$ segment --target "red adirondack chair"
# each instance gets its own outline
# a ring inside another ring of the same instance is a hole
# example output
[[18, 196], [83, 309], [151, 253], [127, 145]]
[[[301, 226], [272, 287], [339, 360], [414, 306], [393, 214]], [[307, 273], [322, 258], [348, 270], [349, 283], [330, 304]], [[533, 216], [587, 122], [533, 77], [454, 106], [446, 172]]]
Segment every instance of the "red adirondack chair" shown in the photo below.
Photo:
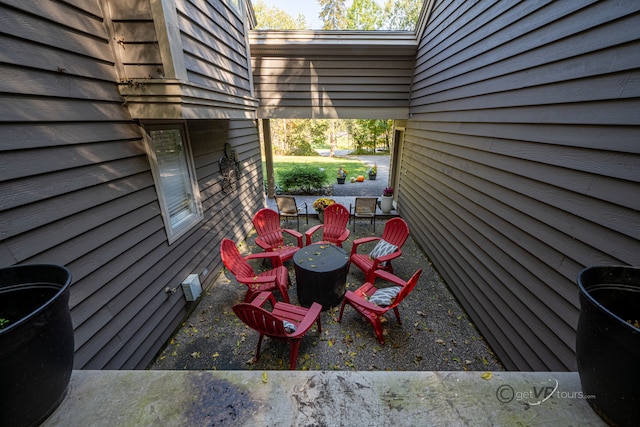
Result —
[[401, 289], [397, 295], [388, 306], [380, 306], [368, 301], [378, 289], [374, 286], [373, 282], [367, 282], [355, 291], [347, 291], [343, 300], [340, 311], [338, 322], [341, 322], [345, 305], [349, 304], [362, 316], [372, 324], [378, 340], [380, 344], [384, 344], [383, 329], [381, 320], [385, 313], [393, 309], [396, 317], [399, 324], [402, 324], [399, 313], [398, 306], [402, 301], [414, 288], [417, 283], [422, 271], [421, 268], [414, 273], [410, 279], [406, 282], [400, 278], [390, 273], [383, 270], [378, 270], [374, 272], [374, 277], [379, 277], [401, 287]]
[[270, 270], [256, 274], [247, 260], [254, 259], [261, 259], [270, 258], [274, 266], [279, 262], [278, 254], [268, 252], [253, 254], [243, 258], [232, 240], [226, 238], [221, 241], [220, 251], [222, 260], [225, 266], [235, 277], [238, 282], [245, 284], [248, 288], [245, 298], [245, 302], [250, 302], [259, 292], [268, 291], [279, 290], [285, 302], [290, 302], [287, 287], [290, 283], [290, 279], [286, 267], [280, 265]]
[[[271, 252], [276, 253], [279, 257], [280, 261], [279, 265], [292, 258], [296, 251], [303, 247], [302, 234], [297, 231], [290, 229], [281, 229], [279, 215], [276, 211], [267, 208], [263, 208], [256, 213], [252, 220], [254, 226], [257, 232], [258, 236], [255, 240], [256, 244], [267, 252]], [[297, 240], [297, 245], [285, 244], [284, 233], [291, 235]]]
[[[349, 262], [362, 270], [365, 275], [365, 281], [370, 282], [374, 281], [373, 272], [379, 269], [383, 269], [393, 273], [392, 260], [402, 255], [401, 247], [409, 236], [409, 227], [403, 219], [396, 217], [387, 221], [381, 237], [366, 237], [354, 240], [351, 250]], [[372, 241], [379, 241], [375, 248], [369, 253], [358, 253], [359, 246]], [[374, 252], [377, 247], [381, 249], [375, 254]], [[390, 244], [385, 246], [384, 242]]]
[[348, 209], [342, 205], [337, 203], [335, 203], [328, 206], [324, 211], [324, 224], [316, 225], [305, 232], [306, 240], [306, 245], [310, 245], [312, 242], [312, 237], [315, 232], [322, 229], [322, 236], [321, 241], [315, 243], [330, 243], [341, 247], [343, 242], [347, 239], [350, 233], [347, 227], [350, 215]]
[[[263, 292], [250, 303], [241, 303], [232, 307], [235, 314], [247, 325], [260, 333], [255, 355], [254, 362], [259, 361], [262, 340], [265, 335], [275, 339], [284, 340], [290, 342], [290, 369], [295, 370], [299, 348], [303, 337], [316, 322], [318, 334], [321, 334], [321, 321], [320, 317], [322, 306], [314, 302], [310, 308], [306, 308], [280, 302], [273, 303], [273, 297], [269, 293]], [[273, 308], [272, 313], [262, 307], [268, 299], [272, 302]], [[295, 327], [295, 331], [289, 331], [291, 326]], [[289, 322], [287, 326], [284, 321]]]

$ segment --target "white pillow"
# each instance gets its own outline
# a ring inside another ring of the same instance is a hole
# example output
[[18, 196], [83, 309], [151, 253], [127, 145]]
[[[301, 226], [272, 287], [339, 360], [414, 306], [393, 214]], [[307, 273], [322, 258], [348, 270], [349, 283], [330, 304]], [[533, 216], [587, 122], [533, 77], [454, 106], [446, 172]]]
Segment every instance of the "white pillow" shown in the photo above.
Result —
[[283, 320], [283, 322], [284, 328], [287, 333], [292, 333], [296, 331], [296, 325], [292, 323], [285, 320]]
[[380, 239], [376, 246], [372, 250], [369, 255], [373, 259], [375, 259], [392, 253], [396, 251], [398, 247], [382, 239]]
[[390, 287], [379, 289], [369, 298], [369, 302], [377, 305], [383, 307], [391, 305], [393, 299], [395, 299], [402, 288], [399, 285]]

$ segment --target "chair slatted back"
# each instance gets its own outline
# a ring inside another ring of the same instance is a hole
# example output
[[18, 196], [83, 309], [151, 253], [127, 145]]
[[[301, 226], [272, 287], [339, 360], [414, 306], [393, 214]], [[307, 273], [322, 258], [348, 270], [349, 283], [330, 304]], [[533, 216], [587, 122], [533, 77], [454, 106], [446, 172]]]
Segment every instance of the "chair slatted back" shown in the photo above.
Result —
[[322, 240], [335, 243], [340, 236], [345, 232], [349, 219], [349, 210], [341, 204], [335, 203], [327, 207], [324, 212], [324, 223]]
[[422, 272], [422, 269], [418, 269], [411, 277], [402, 288], [392, 303], [388, 308], [391, 309], [395, 307], [400, 304], [405, 297], [410, 294], [415, 287]]
[[228, 270], [236, 277], [252, 277], [256, 275], [252, 267], [242, 256], [233, 241], [227, 238], [224, 238], [221, 243], [220, 250], [223, 263]]
[[280, 247], [284, 245], [284, 239], [282, 230], [280, 225], [279, 214], [273, 210], [268, 208], [264, 208], [259, 210], [253, 218], [252, 221], [258, 235], [261, 238], [272, 247]]
[[241, 303], [233, 306], [232, 309], [234, 312], [246, 325], [262, 334], [273, 337], [286, 337], [287, 335], [286, 330], [285, 332], [283, 321], [274, 316], [273, 314], [262, 308], [248, 303]]
[[387, 242], [391, 243], [399, 248], [404, 244], [409, 235], [409, 228], [407, 224], [403, 219], [396, 217], [388, 220], [383, 231], [381, 238]]

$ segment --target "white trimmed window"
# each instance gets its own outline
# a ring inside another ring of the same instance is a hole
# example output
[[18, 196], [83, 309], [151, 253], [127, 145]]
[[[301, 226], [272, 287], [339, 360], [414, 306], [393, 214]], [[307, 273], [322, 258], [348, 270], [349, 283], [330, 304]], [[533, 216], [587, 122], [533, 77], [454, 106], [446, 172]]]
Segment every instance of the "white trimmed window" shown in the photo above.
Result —
[[147, 142], [152, 171], [159, 199], [169, 243], [173, 242], [203, 219], [203, 214], [194, 166], [185, 128], [182, 124], [169, 124], [165, 125], [150, 125], [144, 126], [148, 136]]
[[240, 4], [240, 0], [227, 0], [227, 4], [228, 3], [233, 7], [239, 12], [241, 11]]

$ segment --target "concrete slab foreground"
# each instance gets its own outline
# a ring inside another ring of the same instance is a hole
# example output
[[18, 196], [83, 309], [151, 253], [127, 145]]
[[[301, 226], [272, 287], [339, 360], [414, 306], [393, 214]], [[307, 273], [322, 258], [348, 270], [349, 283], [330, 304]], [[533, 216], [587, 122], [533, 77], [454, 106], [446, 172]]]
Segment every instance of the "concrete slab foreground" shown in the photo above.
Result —
[[68, 393], [61, 405], [43, 426], [205, 426], [360, 426], [383, 425], [408, 426], [514, 426], [523, 425], [586, 426], [605, 426], [604, 422], [593, 411], [580, 391], [578, 373], [516, 372], [362, 372], [322, 371], [74, 371]]

